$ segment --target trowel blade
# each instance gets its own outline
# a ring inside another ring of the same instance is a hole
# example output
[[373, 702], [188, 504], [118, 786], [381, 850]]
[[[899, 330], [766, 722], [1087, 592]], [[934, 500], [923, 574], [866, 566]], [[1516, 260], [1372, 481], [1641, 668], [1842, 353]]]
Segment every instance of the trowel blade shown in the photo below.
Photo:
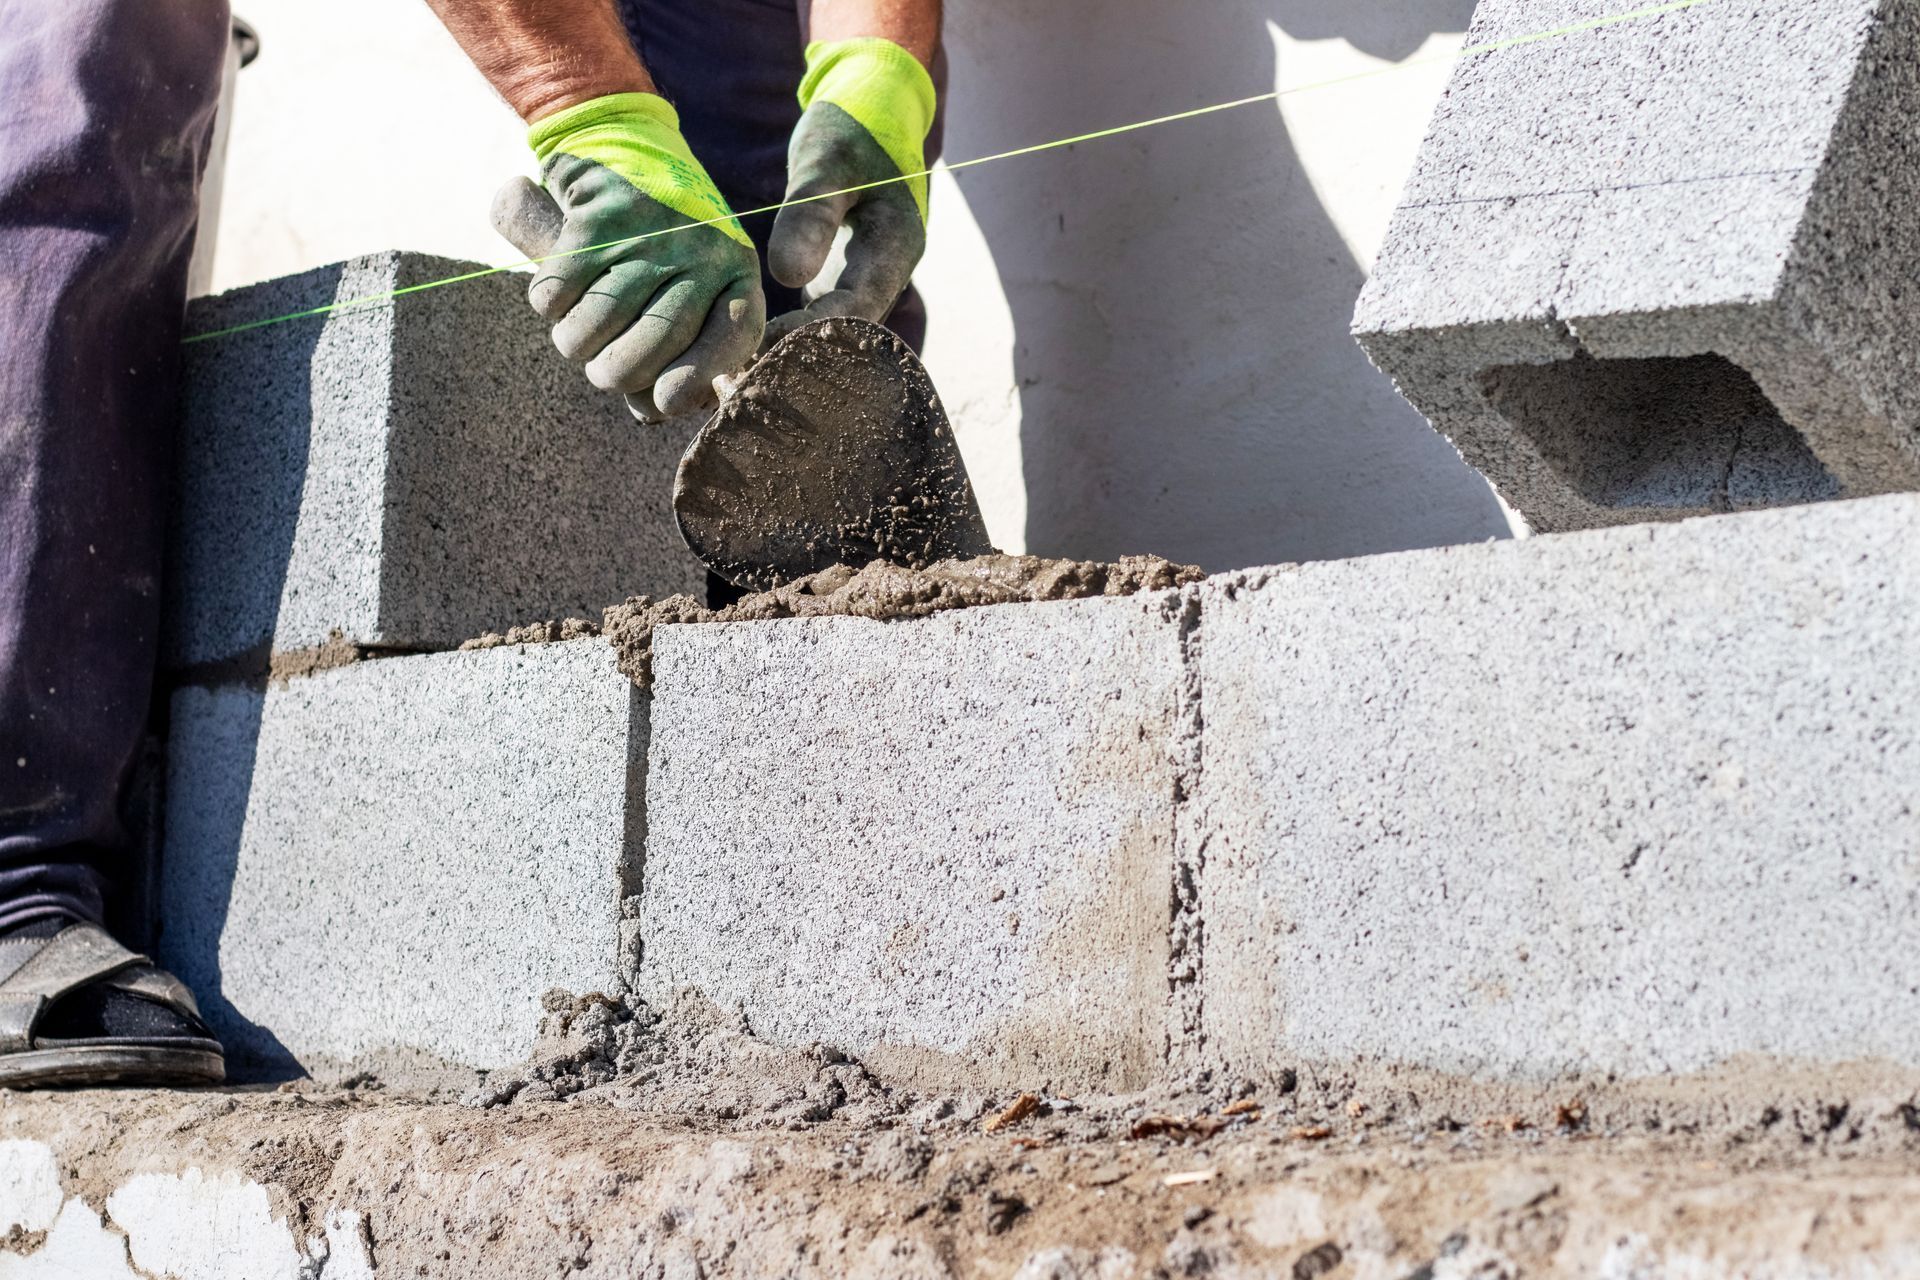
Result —
[[757, 363], [687, 448], [678, 468], [673, 500], [676, 519], [689, 548], [714, 572], [739, 587], [764, 591], [837, 564], [860, 566], [879, 558], [917, 569], [939, 560], [990, 554], [993, 548], [948, 420], [923, 365], [902, 340], [881, 325], [859, 319], [833, 318], [813, 322], [788, 335]]

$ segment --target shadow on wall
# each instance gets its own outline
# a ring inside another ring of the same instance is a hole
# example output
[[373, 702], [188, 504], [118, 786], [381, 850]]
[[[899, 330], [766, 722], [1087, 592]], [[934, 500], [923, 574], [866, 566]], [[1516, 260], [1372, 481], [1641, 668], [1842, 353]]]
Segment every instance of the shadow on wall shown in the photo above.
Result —
[[[214, 662], [172, 670], [164, 678], [180, 696], [169, 701], [169, 738], [189, 737], [192, 749], [168, 754], [163, 829], [153, 873], [155, 957], [193, 990], [204, 1016], [225, 1047], [230, 1081], [283, 1081], [306, 1073], [272, 1029], [253, 1020], [232, 1002], [224, 985], [222, 950], [244, 843], [274, 633], [305, 497], [316, 396], [312, 372], [322, 324], [280, 325], [189, 348], [167, 545], [167, 576], [173, 584], [190, 583], [195, 609], [184, 609], [190, 593], [176, 585], [166, 596], [168, 646], [196, 644], [228, 655]], [[195, 302], [189, 327], [199, 331], [338, 302], [345, 291], [343, 268], [337, 264], [284, 279], [245, 298], [241, 312], [217, 298]], [[237, 522], [216, 515], [237, 497], [249, 514]]]
[[[1364, 275], [1306, 176], [1277, 107], [1259, 106], [956, 174], [997, 265], [1013, 318], [1027, 502], [1027, 549], [1037, 554], [1103, 557], [1151, 551], [1216, 570], [1506, 537], [1509, 526], [1488, 487], [1366, 361], [1348, 331]], [[1300, 39], [1343, 38], [1372, 55], [1403, 60], [1435, 33], [1465, 30], [1472, 0], [1228, 0], [1206, 5], [1116, 0], [1091, 20], [1084, 7], [991, 0], [949, 13], [949, 50], [954, 63], [946, 155], [966, 157], [1271, 90], [1280, 83], [1274, 29]]]
[[1273, 0], [1265, 14], [1288, 35], [1299, 40], [1343, 39], [1370, 56], [1395, 61], [1405, 60], [1420, 49], [1432, 33], [1463, 33], [1469, 24], [1478, 0]]

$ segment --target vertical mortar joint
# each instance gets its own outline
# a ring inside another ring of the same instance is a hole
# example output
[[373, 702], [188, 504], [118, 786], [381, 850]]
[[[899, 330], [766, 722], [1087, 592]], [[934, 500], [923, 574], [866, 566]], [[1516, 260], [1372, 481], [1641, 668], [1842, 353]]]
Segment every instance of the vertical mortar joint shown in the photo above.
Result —
[[1198, 802], [1204, 766], [1204, 683], [1201, 665], [1203, 637], [1202, 586], [1183, 588], [1173, 603], [1173, 620], [1177, 627], [1181, 675], [1176, 696], [1173, 750], [1173, 798], [1174, 852], [1169, 890], [1168, 981], [1169, 1012], [1167, 1054], [1170, 1068], [1197, 1062], [1204, 1039], [1201, 977], [1205, 943], [1202, 898], [1205, 839], [1191, 810]]

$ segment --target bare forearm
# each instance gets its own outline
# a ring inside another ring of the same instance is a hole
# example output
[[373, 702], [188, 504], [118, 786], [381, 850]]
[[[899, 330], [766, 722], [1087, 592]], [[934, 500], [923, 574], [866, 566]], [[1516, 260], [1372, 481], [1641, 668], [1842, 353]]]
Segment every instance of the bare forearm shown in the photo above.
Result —
[[813, 0], [809, 39], [830, 42], [860, 37], [882, 37], [904, 47], [924, 64], [930, 66], [939, 43], [943, 0]]
[[[654, 84], [632, 47], [610, 0], [426, 0], [480, 72], [524, 120], [533, 121], [570, 106], [612, 93], [656, 91]], [[861, 4], [906, 6], [909, 0], [858, 0]]]

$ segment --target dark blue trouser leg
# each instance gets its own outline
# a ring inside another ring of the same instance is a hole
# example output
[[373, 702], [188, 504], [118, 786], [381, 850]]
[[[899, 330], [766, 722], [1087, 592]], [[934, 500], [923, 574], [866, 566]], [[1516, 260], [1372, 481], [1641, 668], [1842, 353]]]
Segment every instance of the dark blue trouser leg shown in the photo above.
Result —
[[[664, 96], [676, 105], [687, 140], [735, 211], [773, 206], [785, 197], [788, 141], [801, 113], [796, 95], [804, 70], [806, 0], [616, 0], [629, 35]], [[760, 252], [770, 316], [782, 314], [801, 305], [800, 291], [784, 286], [763, 271], [773, 214], [742, 220]], [[887, 322], [918, 351], [925, 337], [925, 308], [917, 292], [909, 286]], [[939, 155], [943, 121], [937, 118], [926, 150], [929, 163]], [[944, 60], [936, 61], [935, 79], [944, 101]]]
[[148, 715], [156, 661], [165, 492], [172, 442], [185, 290], [198, 193], [229, 34], [228, 0], [0, 0], [0, 930], [58, 912], [98, 921], [107, 880], [128, 840], [119, 818], [121, 794]]

